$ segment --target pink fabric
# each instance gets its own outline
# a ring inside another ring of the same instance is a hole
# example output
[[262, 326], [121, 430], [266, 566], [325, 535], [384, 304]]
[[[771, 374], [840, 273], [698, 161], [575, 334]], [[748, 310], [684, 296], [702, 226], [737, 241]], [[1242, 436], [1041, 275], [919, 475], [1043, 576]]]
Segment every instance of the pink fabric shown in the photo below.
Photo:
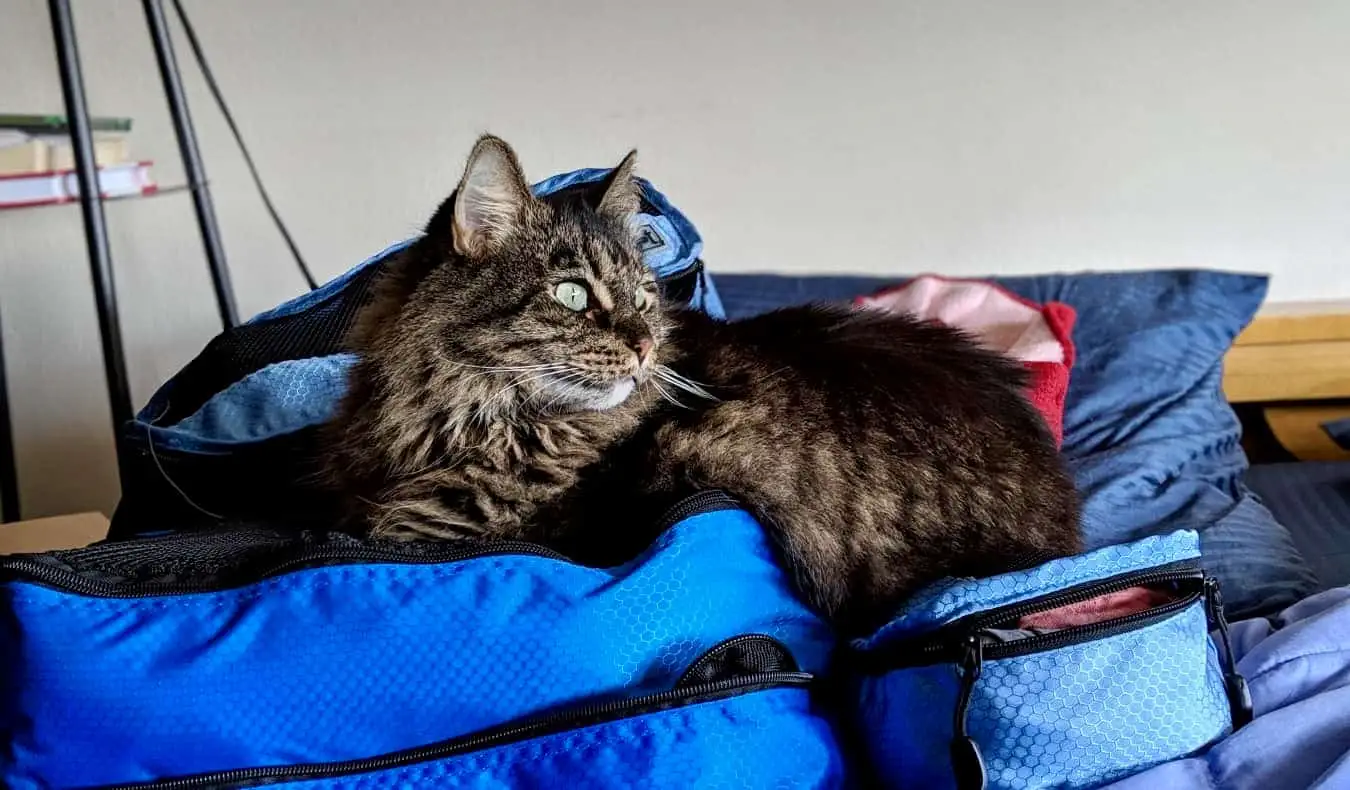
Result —
[[1064, 403], [1074, 356], [1071, 332], [1076, 315], [1072, 307], [1055, 301], [1041, 305], [1025, 300], [993, 283], [979, 280], [952, 279], [926, 274], [905, 284], [856, 300], [859, 306], [902, 313], [962, 329], [984, 345], [1020, 361], [1031, 374], [1026, 396], [1043, 416], [1057, 443], [1062, 442]]
[[1174, 599], [1168, 593], [1146, 587], [1134, 587], [1123, 591], [1100, 596], [1087, 601], [1025, 616], [1019, 620], [1018, 627], [1024, 629], [1055, 630], [1104, 622], [1151, 609], [1165, 604]]

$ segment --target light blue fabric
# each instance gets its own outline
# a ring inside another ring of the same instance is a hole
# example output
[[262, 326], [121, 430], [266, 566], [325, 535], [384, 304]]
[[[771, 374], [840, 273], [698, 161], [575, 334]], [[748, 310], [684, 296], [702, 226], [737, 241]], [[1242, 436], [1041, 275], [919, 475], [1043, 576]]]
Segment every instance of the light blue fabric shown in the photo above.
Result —
[[1197, 534], [1191, 530], [1145, 538], [1126, 544], [1105, 547], [1079, 556], [1053, 560], [1033, 568], [982, 579], [947, 579], [928, 586], [911, 597], [899, 614], [876, 634], [858, 645], [863, 649], [870, 649], [895, 639], [910, 637], [981, 611], [1014, 604], [1074, 586], [1173, 563], [1197, 559], [1200, 555]]
[[[823, 672], [834, 644], [828, 627], [795, 598], [761, 527], [744, 511], [726, 510], [691, 517], [668, 531], [639, 559], [617, 570], [595, 570], [537, 556], [506, 555], [435, 564], [354, 564], [299, 570], [226, 591], [133, 598], [88, 597], [26, 582], [0, 583], [0, 656], [4, 656], [6, 682], [0, 686], [0, 786], [82, 786], [239, 768], [370, 757], [490, 728], [525, 717], [671, 689], [694, 659], [722, 640], [742, 634], [766, 634], [785, 644], [803, 671]], [[709, 739], [757, 737], [733, 727], [705, 734]], [[819, 732], [820, 724], [780, 722], [785, 731]]]
[[[1078, 312], [1073, 337], [1077, 352], [1066, 400], [1063, 450], [1083, 499], [1083, 528], [1087, 548], [1123, 543], [1147, 535], [1190, 529], [1199, 531], [1206, 569], [1221, 579], [1230, 614], [1239, 617], [1277, 611], [1316, 590], [1317, 581], [1288, 534], [1241, 482], [1247, 462], [1240, 445], [1240, 423], [1222, 393], [1222, 357], [1265, 297], [1266, 277], [1205, 271], [1178, 270], [991, 278], [1015, 293], [1037, 302], [1055, 300], [1071, 305]], [[729, 317], [738, 318], [805, 301], [850, 299], [896, 284], [899, 278], [718, 274], [718, 287]]]
[[[1198, 602], [1170, 619], [1119, 636], [1023, 657], [986, 662], [973, 692], [967, 719], [968, 732], [980, 746], [988, 771], [989, 790], [1040, 788], [1088, 788], [1199, 750], [1221, 737], [1230, 727], [1230, 714], [1216, 652], [1208, 637], [1203, 603]], [[863, 736], [870, 760], [885, 787], [954, 788], [949, 751], [959, 680], [950, 663], [897, 671], [863, 684], [859, 702]]]
[[300, 427], [319, 424], [331, 418], [335, 405], [347, 390], [347, 375], [356, 358], [355, 354], [339, 354], [326, 357], [286, 361], [267, 366], [247, 376], [212, 398], [197, 411], [174, 426], [175, 433], [181, 435], [204, 436], [219, 444], [253, 442], [293, 431]]
[[[1199, 750], [1221, 737], [1230, 728], [1230, 712], [1217, 653], [1209, 638], [1203, 598], [1161, 621], [1114, 635], [1016, 657], [986, 659], [972, 693], [965, 721], [986, 762], [990, 790], [1028, 790], [1032, 788], [1088, 788]], [[862, 677], [859, 690], [860, 734], [879, 780], [887, 787], [954, 788], [950, 750], [960, 679], [950, 660]], [[955, 620], [1090, 583], [1198, 557], [1195, 533], [1181, 532], [1048, 563], [1037, 568], [986, 579], [945, 581], [914, 597], [897, 620], [860, 646], [865, 651], [924, 634]]]
[[1254, 721], [1204, 753], [1167, 763], [1110, 785], [1110, 790], [1344, 790], [1350, 787], [1350, 586], [1323, 592], [1298, 603], [1269, 619], [1253, 619], [1234, 624], [1231, 629], [1239, 671], [1248, 679], [1257, 715]]

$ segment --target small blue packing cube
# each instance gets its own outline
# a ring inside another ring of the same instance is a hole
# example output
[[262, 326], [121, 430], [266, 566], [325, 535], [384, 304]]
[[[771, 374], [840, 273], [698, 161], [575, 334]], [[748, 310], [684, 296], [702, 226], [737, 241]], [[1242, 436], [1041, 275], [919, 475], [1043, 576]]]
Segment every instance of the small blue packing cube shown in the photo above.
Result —
[[[1200, 569], [1197, 534], [1185, 531], [1101, 550], [986, 579], [948, 579], [918, 594], [898, 617], [873, 636], [854, 645], [849, 663], [856, 668], [856, 725], [878, 785], [897, 788], [1087, 788], [1205, 748], [1251, 715], [1245, 683], [1219, 656], [1208, 632], [1212, 623], [1227, 640], [1216, 583]], [[1099, 622], [1055, 627], [1028, 627], [1021, 621], [1141, 588], [1151, 601], [1146, 608]]]

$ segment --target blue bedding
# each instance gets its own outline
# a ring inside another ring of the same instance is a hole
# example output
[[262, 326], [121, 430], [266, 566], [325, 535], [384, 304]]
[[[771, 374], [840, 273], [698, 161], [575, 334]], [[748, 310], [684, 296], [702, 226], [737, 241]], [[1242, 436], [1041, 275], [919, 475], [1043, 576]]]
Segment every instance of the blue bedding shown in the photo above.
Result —
[[1350, 588], [1336, 588], [1308, 598], [1270, 619], [1260, 618], [1233, 624], [1231, 631], [1238, 668], [1249, 683], [1257, 716], [1251, 723], [1202, 754], [1166, 763], [1108, 786], [1113, 790], [1344, 790], [1350, 787]]
[[1350, 462], [1294, 462], [1253, 466], [1247, 472], [1246, 481], [1280, 522], [1288, 527], [1300, 552], [1308, 561], [1323, 588], [1350, 585]]
[[[1221, 392], [1221, 360], [1236, 335], [1251, 318], [1265, 294], [1265, 277], [1200, 271], [1156, 271], [1148, 272], [992, 278], [1010, 290], [1034, 301], [1061, 300], [1079, 313], [1072, 338], [1078, 351], [1066, 403], [1064, 452], [1084, 499], [1084, 535], [1089, 548], [1126, 542], [1148, 535], [1190, 528], [1200, 533], [1205, 566], [1222, 581], [1230, 615], [1235, 618], [1276, 612], [1315, 591], [1318, 583], [1288, 533], [1241, 481], [1247, 462], [1239, 444], [1240, 424]], [[715, 279], [728, 317], [737, 318], [804, 301], [849, 299], [896, 283], [896, 278], [717, 274]]]

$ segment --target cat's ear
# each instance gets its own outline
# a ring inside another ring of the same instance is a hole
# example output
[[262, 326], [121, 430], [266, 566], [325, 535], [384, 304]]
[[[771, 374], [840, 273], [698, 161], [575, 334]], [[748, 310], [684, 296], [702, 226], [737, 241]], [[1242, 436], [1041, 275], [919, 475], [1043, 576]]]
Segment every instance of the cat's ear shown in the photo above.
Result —
[[456, 194], [453, 216], [453, 240], [455, 250], [462, 255], [471, 256], [486, 251], [516, 230], [520, 225], [527, 205], [533, 198], [514, 152], [506, 142], [494, 136], [484, 135], [476, 143], [470, 155]]
[[598, 212], [626, 221], [640, 210], [640, 198], [639, 187], [635, 179], [635, 171], [637, 151], [633, 149], [606, 177], [603, 183], [604, 192], [597, 207]]

